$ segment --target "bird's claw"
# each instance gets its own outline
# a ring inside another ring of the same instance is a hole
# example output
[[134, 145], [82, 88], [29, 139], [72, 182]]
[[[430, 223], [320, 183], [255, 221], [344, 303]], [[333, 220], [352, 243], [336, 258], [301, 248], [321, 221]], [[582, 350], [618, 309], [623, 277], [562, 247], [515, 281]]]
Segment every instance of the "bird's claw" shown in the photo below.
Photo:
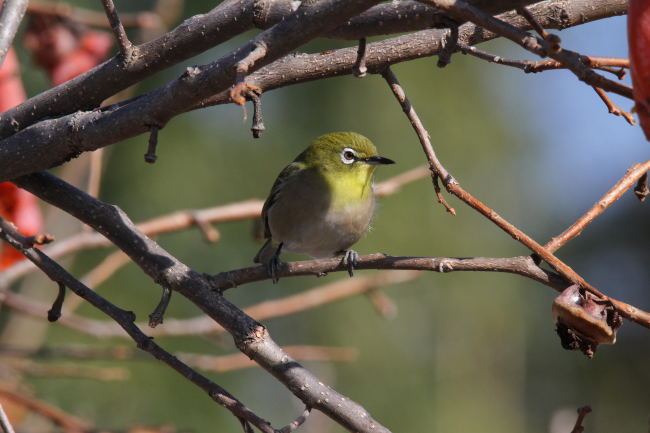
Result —
[[275, 254], [277, 255], [272, 256], [272, 257], [267, 264], [267, 268], [270, 275], [272, 279], [273, 284], [277, 284], [280, 278], [276, 278], [276, 269], [279, 269], [282, 264], [279, 255]]
[[346, 250], [345, 253], [343, 260], [344, 265], [350, 266], [349, 267], [348, 272], [351, 278], [352, 277], [354, 273], [354, 269], [357, 265], [358, 259], [358, 254], [356, 251], [352, 250]]

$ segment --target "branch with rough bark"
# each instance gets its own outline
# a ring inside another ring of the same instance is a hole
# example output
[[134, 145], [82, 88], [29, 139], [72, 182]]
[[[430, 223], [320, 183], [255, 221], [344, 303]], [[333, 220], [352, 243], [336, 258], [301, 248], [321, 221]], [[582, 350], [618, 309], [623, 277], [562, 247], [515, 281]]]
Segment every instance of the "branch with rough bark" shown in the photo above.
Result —
[[[318, 55], [304, 55], [285, 58], [256, 75], [254, 72], [316, 36], [346, 14], [354, 15], [364, 4], [355, 4], [356, 10], [340, 11], [340, 16], [329, 13], [326, 21], [321, 18], [330, 3], [320, 5], [319, 11], [311, 11], [297, 22], [290, 17], [260, 35], [234, 52], [208, 65], [189, 68], [187, 72], [165, 86], [121, 103], [90, 112], [83, 112], [43, 121], [26, 129], [42, 113], [34, 113], [32, 108], [47, 104], [47, 100], [35, 100], [28, 107], [20, 106], [6, 112], [0, 120], [0, 137], [6, 137], [0, 144], [0, 180], [9, 180], [24, 174], [54, 167], [85, 151], [92, 151], [149, 131], [152, 124], [163, 126], [172, 118], [186, 111], [215, 103], [211, 96], [225, 91], [228, 95], [220, 103], [231, 102], [228, 89], [236, 80], [236, 65], [258, 45], [266, 45], [268, 52], [249, 69], [246, 83], [264, 91], [286, 85], [352, 73], [352, 68], [357, 57], [356, 48], [339, 50], [317, 59]], [[444, 30], [429, 30], [367, 45], [366, 65], [370, 73], [379, 72], [392, 64], [438, 54], [442, 48], [440, 42], [446, 33]], [[568, 18], [557, 24], [552, 13], [557, 3], [544, 2], [529, 8], [543, 27], [569, 26], [624, 13], [627, 5], [618, 3], [608, 8], [605, 1], [597, 7], [587, 7], [577, 0], [564, 2], [564, 11]], [[474, 25], [467, 24], [459, 28], [459, 39], [470, 46], [499, 36]], [[507, 25], [529, 28], [528, 22], [518, 15], [504, 14], [498, 18]], [[68, 90], [58, 97], [55, 107], [64, 107]], [[283, 44], [281, 39], [288, 34], [292, 35], [292, 44]], [[255, 82], [261, 74], [264, 78], [265, 83]], [[66, 84], [68, 89], [75, 88], [74, 81]], [[48, 118], [57, 114], [46, 110]], [[84, 100], [75, 94], [74, 99]]]
[[[360, 405], [344, 397], [323, 383], [293, 359], [274, 342], [265, 328], [215, 291], [210, 277], [188, 268], [143, 234], [118, 207], [106, 204], [46, 172], [41, 172], [13, 180], [17, 185], [31, 192], [48, 203], [61, 209], [95, 229], [128, 255], [153, 281], [168, 287], [186, 297], [231, 334], [238, 349], [250, 357], [288, 388], [292, 393], [306, 404], [320, 411], [349, 430], [368, 432], [388, 431], [370, 417]], [[76, 291], [71, 285], [80, 288], [79, 282], [66, 273], [65, 277], [56, 278], [72, 290], [90, 296], [92, 305], [100, 304], [95, 297], [100, 297], [88, 288]], [[128, 314], [128, 327], [121, 309], [110, 314], [134, 338], [141, 338], [138, 329]], [[46, 256], [39, 250], [26, 250], [31, 254], [37, 254], [36, 258], [25, 255], [33, 262]], [[153, 343], [145, 336], [143, 347], [149, 351]], [[328, 392], [332, 397], [322, 400], [320, 392]], [[176, 364], [170, 363], [173, 368], [180, 368]], [[160, 347], [153, 344], [157, 351]]]

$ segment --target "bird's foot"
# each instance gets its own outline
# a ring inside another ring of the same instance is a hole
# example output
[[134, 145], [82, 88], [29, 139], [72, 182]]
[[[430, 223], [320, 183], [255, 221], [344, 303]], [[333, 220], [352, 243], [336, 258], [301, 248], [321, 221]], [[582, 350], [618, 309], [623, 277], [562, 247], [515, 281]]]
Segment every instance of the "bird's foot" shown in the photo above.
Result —
[[352, 277], [354, 273], [354, 269], [357, 265], [358, 259], [358, 254], [356, 251], [352, 250], [346, 250], [344, 256], [343, 261], [344, 265], [346, 265], [349, 267], [348, 272], [351, 278]]
[[281, 267], [282, 263], [279, 256], [274, 254], [267, 264], [267, 268], [270, 275], [274, 284], [278, 284], [279, 278], [276, 278], [276, 269], [277, 271]]
[[279, 278], [276, 278], [276, 270], [279, 270], [282, 264], [279, 255], [281, 251], [283, 246], [283, 242], [279, 244], [275, 254], [271, 258], [267, 264], [268, 271], [272, 279], [273, 284], [277, 284], [279, 282]]

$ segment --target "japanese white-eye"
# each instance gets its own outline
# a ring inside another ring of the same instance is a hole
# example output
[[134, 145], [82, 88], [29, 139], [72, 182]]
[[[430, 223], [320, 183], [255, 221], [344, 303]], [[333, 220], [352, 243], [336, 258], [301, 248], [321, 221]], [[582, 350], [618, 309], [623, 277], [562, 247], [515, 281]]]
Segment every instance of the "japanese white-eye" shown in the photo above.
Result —
[[365, 137], [351, 131], [324, 135], [318, 138], [279, 174], [263, 207], [262, 221], [266, 243], [254, 258], [255, 263], [268, 264], [270, 273], [275, 283], [275, 269], [280, 263], [279, 255], [281, 251], [307, 254], [316, 259], [344, 255], [344, 264], [348, 265], [351, 276], [359, 254], [349, 249], [369, 228], [375, 212], [375, 201], [372, 182], [372, 175], [379, 164], [395, 164], [392, 160], [379, 156], [374, 145]]

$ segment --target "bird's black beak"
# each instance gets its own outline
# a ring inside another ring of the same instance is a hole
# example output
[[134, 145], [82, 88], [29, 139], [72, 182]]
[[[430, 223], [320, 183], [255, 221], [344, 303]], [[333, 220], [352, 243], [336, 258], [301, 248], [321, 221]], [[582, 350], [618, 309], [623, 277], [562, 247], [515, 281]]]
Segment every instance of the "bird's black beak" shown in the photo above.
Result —
[[379, 165], [396, 164], [393, 160], [383, 157], [376, 155], [370, 157], [366, 159], [365, 160], [366, 163], [374, 165]]

